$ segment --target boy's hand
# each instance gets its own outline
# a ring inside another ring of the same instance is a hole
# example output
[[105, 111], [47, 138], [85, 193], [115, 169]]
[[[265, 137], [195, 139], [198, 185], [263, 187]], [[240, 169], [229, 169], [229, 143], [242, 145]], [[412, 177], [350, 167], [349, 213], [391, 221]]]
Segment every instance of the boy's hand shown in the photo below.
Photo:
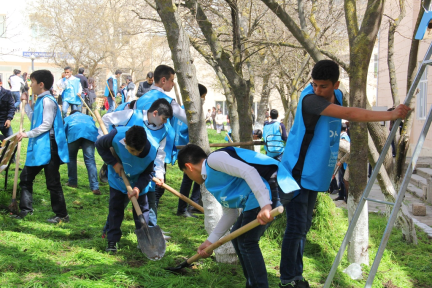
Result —
[[28, 138], [27, 134], [24, 132], [19, 132], [16, 137], [17, 137], [18, 142], [22, 140], [24, 138]]
[[117, 162], [113, 167], [113, 168], [118, 175], [121, 176], [121, 172], [123, 169], [123, 168], [122, 164], [121, 164]]
[[257, 216], [257, 219], [260, 224], [260, 225], [264, 225], [270, 222], [275, 218], [270, 215], [271, 207], [271, 206], [272, 205], [268, 204], [261, 208], [261, 209]]
[[131, 194], [128, 190], [128, 198], [131, 199], [132, 197], [136, 197], [134, 198], [138, 199], [140, 191], [137, 187], [134, 187], [132, 191], [131, 190]]
[[23, 92], [21, 95], [21, 101], [26, 100], [24, 101], [28, 101], [28, 93], [27, 92]]
[[162, 186], [164, 183], [164, 179], [163, 178], [159, 179], [161, 178], [156, 178], [160, 181], [159, 182], [155, 182], [157, 186], [162, 187]]
[[212, 244], [212, 243], [207, 240], [199, 246], [197, 250], [197, 253], [203, 258], [207, 258], [211, 256], [213, 252], [212, 250], [210, 254], [209, 254], [203, 250]]
[[391, 120], [401, 119], [405, 119], [408, 113], [411, 109], [407, 106], [403, 104], [399, 104], [392, 112], [391, 110], [392, 115], [392, 119]]
[[7, 128], [9, 128], [11, 125], [11, 121], [10, 120], [6, 120], [5, 124], [4, 122], [4, 127]]

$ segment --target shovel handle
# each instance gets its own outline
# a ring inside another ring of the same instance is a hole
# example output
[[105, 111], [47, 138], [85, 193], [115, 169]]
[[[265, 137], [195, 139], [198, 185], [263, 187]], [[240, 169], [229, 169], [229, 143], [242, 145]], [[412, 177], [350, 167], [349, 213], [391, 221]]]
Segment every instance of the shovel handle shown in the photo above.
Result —
[[[21, 151], [21, 145], [22, 141], [21, 141], [16, 145], [18, 145], [17, 148], [15, 164], [15, 173], [14, 180], [13, 191], [12, 200], [15, 200], [16, 198], [17, 187], [18, 181], [20, 155]], [[20, 104], [20, 111], [21, 113], [19, 131], [20, 133], [23, 132], [23, 126], [24, 116], [25, 112], [24, 109], [26, 102], [26, 100], [22, 100]]]
[[[257, 219], [256, 219], [241, 227], [236, 230], [228, 235], [220, 239], [203, 250], [206, 252], [210, 254], [212, 251], [229, 241], [247, 232], [260, 225], [260, 224]], [[279, 206], [272, 210], [270, 213], [271, 216], [274, 217], [282, 213], [283, 213], [284, 209], [283, 206]], [[186, 263], [190, 264], [202, 258], [201, 255], [197, 253], [186, 261], [188, 262]]]
[[[80, 96], [82, 95], [78, 95], [82, 102], [85, 106], [88, 111], [92, 114], [92, 116], [96, 118], [96, 116], [93, 112], [89, 107], [82, 97]], [[100, 115], [99, 116], [100, 118]]]
[[[204, 213], [204, 208], [198, 204], [191, 200], [187, 197], [183, 195], [168, 185], [164, 183], [162, 186], [164, 188], [181, 199], [194, 207], [203, 213]], [[159, 184], [160, 182], [160, 180], [158, 178], [154, 177], [152, 179], [155, 183]]]

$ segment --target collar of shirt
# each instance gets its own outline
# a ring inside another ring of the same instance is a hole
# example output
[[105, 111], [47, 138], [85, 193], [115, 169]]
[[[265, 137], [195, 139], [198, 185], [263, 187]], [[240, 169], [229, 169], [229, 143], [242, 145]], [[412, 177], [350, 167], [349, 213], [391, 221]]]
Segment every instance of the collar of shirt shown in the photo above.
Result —
[[48, 90], [38, 95], [38, 99], [39, 98], [45, 95], [50, 94], [50, 91]]
[[143, 110], [143, 121], [147, 127], [151, 130], [156, 130], [160, 129], [163, 125], [164, 124], [157, 126], [154, 124], [148, 122], [147, 111], [148, 110]]
[[163, 89], [159, 87], [154, 84], [151, 84], [153, 85], [149, 88], [152, 90], [157, 90], [165, 94], [167, 93], [163, 90]]
[[204, 160], [202, 164], [202, 168], [201, 173], [203, 179], [206, 180], [207, 176], [206, 167], [207, 160]]

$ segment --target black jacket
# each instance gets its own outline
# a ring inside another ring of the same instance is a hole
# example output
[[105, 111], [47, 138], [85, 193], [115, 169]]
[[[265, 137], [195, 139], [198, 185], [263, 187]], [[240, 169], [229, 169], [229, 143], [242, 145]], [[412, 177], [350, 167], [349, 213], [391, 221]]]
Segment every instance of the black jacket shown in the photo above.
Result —
[[82, 74], [79, 74], [75, 75], [75, 77], [80, 79], [80, 81], [82, 88], [83, 92], [88, 93], [88, 82], [87, 78], [83, 75]]
[[0, 127], [4, 126], [4, 123], [8, 120], [12, 120], [14, 116], [15, 112], [15, 105], [14, 107], [15, 102], [14, 98], [11, 93], [11, 91], [6, 89], [2, 87], [0, 87]]
[[150, 89], [151, 85], [147, 83], [147, 81], [143, 82], [140, 82], [138, 88], [136, 95], [139, 98], [140, 97], [149, 91], [150, 91]]

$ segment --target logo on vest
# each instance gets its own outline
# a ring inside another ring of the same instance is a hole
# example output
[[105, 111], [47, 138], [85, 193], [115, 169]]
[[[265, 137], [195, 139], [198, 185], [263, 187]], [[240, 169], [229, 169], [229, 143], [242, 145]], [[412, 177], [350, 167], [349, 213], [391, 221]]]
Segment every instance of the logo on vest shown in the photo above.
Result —
[[229, 208], [229, 203], [226, 201], [225, 201], [227, 197], [225, 195], [224, 197], [220, 197], [221, 202], [220, 200], [220, 202], [223, 207]]

